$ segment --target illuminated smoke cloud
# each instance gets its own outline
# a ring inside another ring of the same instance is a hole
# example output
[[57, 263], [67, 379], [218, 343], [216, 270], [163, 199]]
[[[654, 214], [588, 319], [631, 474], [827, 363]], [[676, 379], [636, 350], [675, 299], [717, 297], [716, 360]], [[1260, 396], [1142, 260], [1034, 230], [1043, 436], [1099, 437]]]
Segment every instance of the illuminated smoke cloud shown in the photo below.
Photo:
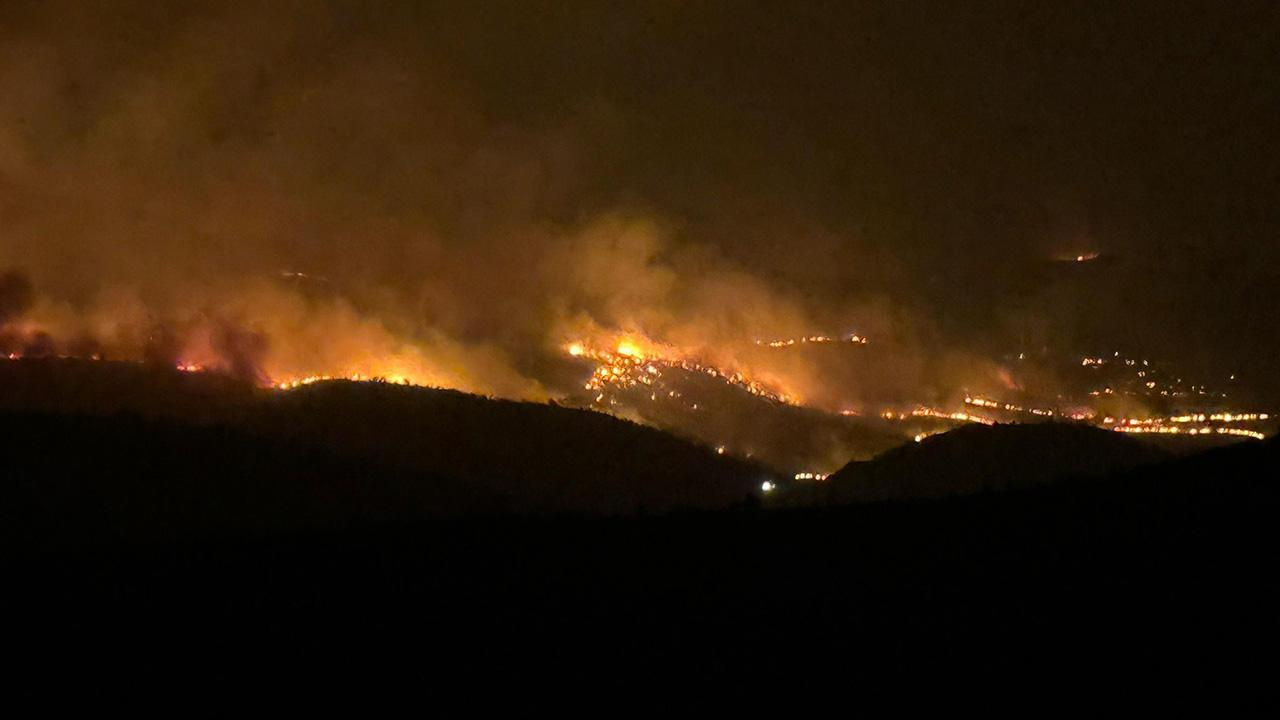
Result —
[[[507, 397], [547, 399], [581, 387], [583, 379], [563, 367], [565, 344], [583, 340], [611, 350], [623, 336], [661, 346], [675, 358], [743, 373], [773, 391], [825, 409], [876, 412], [881, 404], [958, 401], [963, 389], [1000, 396], [1014, 385], [990, 355], [1014, 334], [1056, 339], [1052, 328], [1030, 333], [1021, 294], [1008, 301], [1007, 279], [1030, 282], [1017, 264], [1029, 253], [1007, 237], [1038, 237], [1036, 227], [948, 215], [948, 208], [1023, 206], [1037, 197], [987, 198], [983, 182], [943, 181], [927, 172], [936, 152], [948, 166], [1016, 178], [999, 157], [966, 158], [877, 132], [901, 123], [874, 120], [883, 103], [841, 116], [839, 127], [865, 122], [866, 147], [838, 163], [839, 184], [809, 166], [841, 148], [771, 134], [779, 123], [753, 127], [751, 112], [727, 113], [720, 103], [757, 97], [758, 73], [723, 78], [745, 94], [703, 98], [645, 84], [612, 92], [612, 78], [528, 70], [520, 23], [499, 28], [465, 4], [434, 11], [345, 3], [77, 4], [6, 2], [0, 36], [0, 265], [29, 269], [31, 282], [0, 292], [0, 344], [19, 349], [197, 366], [273, 385], [318, 376], [384, 377]], [[853, 365], [832, 354], [777, 351], [756, 341], [849, 333], [871, 338]], [[1121, 324], [1141, 311], [1099, 293], [1097, 318]], [[577, 48], [575, 24], [549, 28], [542, 48]], [[661, 57], [703, 58], [702, 48], [659, 45]], [[479, 55], [455, 39], [490, 34]], [[687, 26], [674, 8], [667, 29]], [[1073, 270], [1106, 270], [1101, 258]], [[1036, 380], [1052, 394], [1053, 376]]]

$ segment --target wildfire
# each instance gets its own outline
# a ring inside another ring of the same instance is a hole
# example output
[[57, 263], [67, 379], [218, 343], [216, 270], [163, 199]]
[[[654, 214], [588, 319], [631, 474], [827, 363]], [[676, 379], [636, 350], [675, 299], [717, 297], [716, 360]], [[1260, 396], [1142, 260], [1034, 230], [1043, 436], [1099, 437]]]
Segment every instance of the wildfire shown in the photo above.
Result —
[[[663, 398], [684, 403], [688, 410], [699, 411], [699, 403], [683, 399], [681, 390], [670, 384], [669, 374], [678, 371], [708, 375], [761, 398], [783, 404], [800, 405], [799, 399], [739, 368], [713, 365], [684, 350], [637, 335], [622, 335], [600, 344], [577, 340], [562, 347], [567, 356], [591, 361], [593, 368], [581, 387], [593, 396], [593, 405], [606, 407], [623, 401], [616, 393], [637, 388], [653, 402]], [[1130, 417], [1102, 416], [1092, 408], [1069, 404], [1064, 407], [1040, 407], [976, 395], [965, 395], [960, 409], [924, 405], [882, 411], [883, 420], [905, 422], [922, 418], [987, 425], [1005, 421], [1016, 422], [1063, 418], [1125, 433], [1174, 434], [1192, 436], [1219, 435], [1263, 439], [1273, 415], [1267, 412], [1226, 410], [1218, 402], [1216, 408], [1195, 409], [1189, 402], [1175, 414]], [[269, 367], [252, 376], [262, 387], [276, 391], [288, 391], [326, 381], [369, 382], [434, 387], [443, 383], [427, 364], [416, 362], [417, 354], [370, 354], [369, 362], [345, 364], [334, 369], [303, 367], [291, 372]], [[1102, 369], [1111, 366], [1131, 377], [1135, 375], [1146, 389], [1156, 388], [1154, 378], [1168, 377], [1168, 387], [1196, 390], [1200, 396], [1210, 395], [1203, 385], [1182, 386], [1176, 373], [1166, 372], [1164, 364], [1124, 356], [1118, 351], [1111, 355], [1082, 357], [1080, 365], [1092, 372], [1115, 373]], [[200, 352], [198, 346], [167, 366], [180, 373], [230, 373], [228, 361]], [[867, 343], [866, 337], [854, 334], [840, 337], [818, 335], [756, 343], [760, 346], [783, 347], [813, 343]], [[72, 346], [56, 345], [54, 349], [29, 350], [32, 357], [101, 360], [103, 356], [94, 350], [77, 356], [63, 354]], [[1122, 384], [1116, 384], [1092, 395], [1133, 395]], [[902, 434], [919, 442], [934, 431], [920, 432], [921, 423]], [[7, 350], [0, 359], [23, 360], [28, 351]], [[857, 416], [859, 410], [843, 410], [840, 415]], [[714, 452], [726, 454], [726, 446], [718, 445]], [[138, 356], [122, 362], [144, 362]], [[811, 473], [802, 479], [821, 480]]]
[[[397, 374], [383, 375], [376, 376], [357, 372], [346, 375], [314, 374], [281, 380], [269, 379], [260, 384], [263, 388], [277, 390], [290, 390], [324, 381], [343, 380], [357, 382], [374, 382], [387, 384], [408, 385], [423, 387], [430, 386], [415, 381], [409, 376]], [[172, 366], [177, 372], [193, 374], [220, 372], [218, 368], [204, 365], [200, 363], [187, 361], [178, 361]], [[83, 357], [61, 354], [41, 357], [49, 357], [62, 360], [97, 361], [103, 360], [101, 355], [97, 353]], [[15, 352], [0, 355], [0, 359], [15, 361], [29, 359], [22, 354]], [[113, 361], [142, 365], [146, 363], [139, 360], [117, 360]]]
[[865, 344], [869, 341], [867, 337], [855, 333], [846, 336], [836, 337], [824, 335], [815, 335], [774, 340], [770, 341], [756, 340], [755, 344], [774, 348], [782, 348], [794, 346], [798, 344], [817, 344], [840, 343]]
[[321, 382], [332, 381], [370, 382], [374, 383], [399, 385], [419, 387], [429, 387], [429, 386], [414, 382], [410, 378], [398, 375], [386, 376], [371, 376], [360, 373], [355, 373], [345, 376], [323, 375], [313, 375], [271, 383], [271, 388], [279, 390], [290, 390]]
[[[1266, 434], [1258, 430], [1239, 426], [1269, 421], [1273, 416], [1265, 412], [1203, 412], [1140, 418], [1117, 418], [1109, 415], [1098, 419], [1093, 410], [1079, 409], [1068, 412], [1042, 408], [1025, 408], [1019, 405], [976, 396], [966, 396], [964, 400], [966, 405], [1017, 414], [1026, 414], [1046, 418], [1058, 417], [1081, 422], [1090, 422], [1098, 427], [1129, 433], [1175, 434], [1196, 436], [1225, 435], [1265, 440]], [[902, 421], [923, 417], [967, 423], [994, 424], [994, 419], [962, 411], [951, 412], [940, 408], [921, 406], [909, 412], [886, 410], [879, 414], [881, 418], [891, 421]], [[933, 433], [919, 433], [914, 438], [917, 443]], [[1199, 427], [1186, 427], [1193, 424]]]
[[1104, 424], [1111, 424], [1116, 423], [1127, 426], [1156, 426], [1168, 423], [1175, 423], [1179, 424], [1212, 422], [1239, 423], [1263, 421], [1269, 420], [1271, 416], [1267, 413], [1238, 413], [1223, 412], [1208, 414], [1202, 413], [1150, 418], [1123, 418], [1117, 419], [1109, 416], [1104, 419]]
[[628, 340], [623, 340], [618, 343], [616, 350], [618, 355], [643, 359], [644, 357], [644, 351], [640, 348], [638, 344]]
[[1087, 251], [1085, 252], [1077, 252], [1073, 254], [1070, 252], [1065, 252], [1053, 255], [1052, 259], [1057, 262], [1074, 263], [1087, 263], [1101, 258], [1101, 253], [1097, 251]]
[[1094, 416], [1093, 412], [1080, 410], [1070, 413], [1066, 413], [1046, 408], [1027, 408], [1011, 403], [1005, 403], [980, 397], [965, 396], [964, 404], [1009, 412], [1030, 414], [1039, 417], [1067, 417], [1074, 420], [1084, 420]]
[[[638, 386], [655, 387], [665, 372], [675, 369], [704, 374], [724, 381], [757, 396], [781, 403], [794, 404], [794, 400], [787, 395], [766, 386], [740, 371], [726, 370], [683, 357], [678, 353], [654, 343], [644, 343], [636, 339], [624, 338], [616, 343], [612, 351], [598, 349], [581, 342], [570, 343], [565, 349], [570, 356], [590, 359], [597, 365], [584, 385], [584, 390], [597, 391], [597, 404], [605, 399], [605, 391], [634, 388]], [[666, 397], [675, 398], [681, 397], [679, 391], [669, 390]], [[650, 392], [651, 401], [657, 399], [657, 392]]]
[[1176, 426], [1135, 426], [1121, 425], [1113, 428], [1116, 432], [1131, 433], [1181, 434], [1192, 435], [1209, 435], [1213, 434], [1245, 437], [1262, 441], [1266, 437], [1264, 433], [1257, 431], [1240, 428], [1228, 427], [1212, 427], [1188, 428]]
[[969, 422], [987, 425], [994, 425], [995, 421], [993, 419], [968, 413], [961, 411], [948, 413], [944, 410], [928, 407], [921, 406], [910, 412], [911, 417], [926, 417], [952, 420], [960, 422]]

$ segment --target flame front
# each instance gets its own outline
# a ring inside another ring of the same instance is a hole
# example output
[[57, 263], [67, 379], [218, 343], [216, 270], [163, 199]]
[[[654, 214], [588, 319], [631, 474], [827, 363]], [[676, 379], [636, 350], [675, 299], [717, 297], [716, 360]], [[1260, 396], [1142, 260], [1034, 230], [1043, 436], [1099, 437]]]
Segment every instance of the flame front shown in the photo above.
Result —
[[[795, 404], [795, 399], [779, 389], [756, 380], [739, 370], [721, 368], [695, 360], [669, 346], [630, 335], [611, 343], [613, 350], [598, 349], [584, 341], [575, 341], [564, 347], [568, 355], [592, 360], [596, 365], [590, 377], [584, 385], [584, 389], [601, 393], [607, 390], [632, 388], [638, 386], [653, 386], [666, 370], [676, 369], [703, 374], [720, 379], [753, 395], [784, 404]], [[678, 397], [679, 391], [669, 390], [669, 397]], [[597, 402], [603, 401], [603, 395], [597, 395]]]

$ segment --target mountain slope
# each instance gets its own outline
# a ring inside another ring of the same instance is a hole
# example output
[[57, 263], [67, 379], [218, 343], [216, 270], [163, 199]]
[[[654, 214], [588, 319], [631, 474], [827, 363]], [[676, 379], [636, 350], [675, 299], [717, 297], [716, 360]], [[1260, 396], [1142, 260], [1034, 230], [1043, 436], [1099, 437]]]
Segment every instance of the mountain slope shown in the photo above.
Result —
[[588, 511], [625, 514], [639, 509], [656, 510], [727, 507], [759, 492], [761, 483], [772, 476], [759, 466], [717, 454], [712, 450], [654, 429], [593, 412], [529, 403], [485, 399], [459, 392], [342, 381], [315, 385], [271, 398], [253, 422], [258, 431], [311, 441], [414, 471], [441, 473], [486, 486], [514, 512]]
[[[286, 392], [254, 389], [223, 377], [130, 364], [53, 360], [0, 362], [0, 411], [49, 415], [31, 422], [50, 431], [33, 436], [16, 416], [9, 421], [14, 431], [5, 436], [3, 451], [24, 459], [32, 453], [64, 462], [66, 452], [107, 444], [110, 450], [95, 465], [61, 467], [63, 475], [131, 467], [132, 457], [114, 450], [127, 445], [150, 457], [167, 446], [191, 448], [188, 466], [176, 461], [147, 469], [159, 478], [198, 476], [208, 492], [218, 493], [203, 464], [209, 459], [231, 462], [218, 475], [272, 483], [283, 474], [300, 480], [315, 475], [337, 481], [369, 474], [387, 489], [388, 503], [414, 512], [623, 513], [732, 506], [753, 495], [770, 475], [760, 466], [716, 454], [712, 449], [603, 414], [546, 405], [493, 400], [457, 392], [374, 383], [323, 382]], [[41, 474], [38, 461], [23, 471]], [[312, 468], [310, 476], [294, 467]]]
[[1116, 433], [1081, 425], [1058, 423], [1020, 425], [967, 426], [898, 447], [870, 461], [850, 463], [828, 478], [821, 490], [821, 501], [836, 503], [943, 497], [1042, 485], [1069, 478], [1099, 477], [1167, 459], [1165, 451]]

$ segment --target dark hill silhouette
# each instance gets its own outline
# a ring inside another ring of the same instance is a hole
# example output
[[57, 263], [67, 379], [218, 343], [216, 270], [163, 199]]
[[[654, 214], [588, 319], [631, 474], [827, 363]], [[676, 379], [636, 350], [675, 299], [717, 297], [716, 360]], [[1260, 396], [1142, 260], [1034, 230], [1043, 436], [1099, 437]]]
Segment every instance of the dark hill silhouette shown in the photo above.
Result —
[[244, 418], [261, 396], [261, 392], [252, 386], [222, 374], [180, 372], [170, 367], [128, 362], [94, 361], [65, 358], [0, 360], [0, 409], [22, 412], [37, 411], [61, 414], [109, 415], [124, 412], [150, 417], [166, 417], [195, 422], [223, 422]]
[[[903, 442], [902, 431], [879, 426], [876, 421], [836, 415], [761, 399], [717, 378], [673, 368], [664, 376], [686, 396], [675, 401], [664, 396], [652, 403], [648, 391], [634, 390], [620, 393], [635, 418], [697, 444], [729, 446], [731, 456], [750, 457], [768, 466], [793, 471], [838, 466], [852, 457], [871, 457]], [[178, 372], [169, 367], [123, 362], [88, 361], [65, 358], [42, 358], [0, 362], [0, 409], [97, 414], [124, 412], [204, 423], [240, 425], [251, 421], [277, 393], [262, 390], [222, 374]], [[425, 405], [431, 405], [429, 391], [412, 396]], [[570, 402], [564, 412], [588, 406], [589, 402]], [[541, 405], [522, 403], [525, 408]]]
[[260, 537], [300, 531], [335, 530], [371, 524], [384, 525], [436, 514], [485, 511], [495, 506], [496, 498], [471, 485], [441, 476], [393, 470], [339, 456], [310, 444], [258, 437], [224, 427], [192, 426], [174, 421], [133, 416], [74, 416], [0, 412], [0, 437], [6, 477], [0, 485], [0, 534], [9, 546], [55, 547], [118, 542], [126, 543]]
[[22, 558], [0, 553], [10, 653], [20, 659], [10, 681], [35, 676], [54, 683], [134, 688], [140, 675], [159, 686], [234, 695], [256, 680], [295, 700], [321, 685], [351, 689], [361, 702], [393, 685], [420, 698], [481, 682], [483, 692], [527, 682], [563, 699], [566, 692], [634, 693], [638, 676], [653, 695], [725, 688], [755, 699], [763, 678], [790, 694], [864, 686], [884, 680], [969, 682], [987, 697], [994, 682], [1067, 682], [1070, 692], [1084, 694], [1110, 680], [1126, 693], [1149, 686], [1157, 694], [1179, 686], [1269, 689], [1280, 628], [1275, 609], [1280, 593], [1271, 569], [1280, 537], [1274, 518], [1280, 510], [1280, 441], [1241, 444], [1104, 477], [964, 497], [758, 513], [718, 512], [618, 517], [449, 518], [374, 532], [361, 529], [176, 546], [120, 548]]
[[[493, 400], [458, 392], [367, 382], [332, 381], [283, 392], [256, 389], [228, 377], [135, 364], [52, 359], [0, 362], [0, 410], [83, 417], [70, 437], [25, 435], [33, 444], [8, 441], [5, 451], [54, 458], [72, 448], [103, 443], [97, 434], [134, 433], [126, 442], [142, 448], [151, 432], [163, 443], [194, 446], [189, 470], [175, 458], [156, 473], [166, 477], [205, 473], [198, 459], [209, 455], [230, 457], [241, 464], [218, 471], [244, 478], [275, 478], [298, 463], [310, 468], [326, 467], [320, 457], [336, 458], [356, 477], [367, 467], [377, 489], [415, 512], [606, 513], [728, 507], [754, 497], [771, 474], [760, 466], [716, 454], [712, 449], [639, 425], [597, 413], [538, 404]], [[91, 423], [88, 418], [117, 418], [122, 413], [145, 419], [149, 426], [115, 428], [111, 422]], [[130, 462], [127, 456], [110, 455], [96, 467]], [[293, 448], [293, 454], [276, 458], [269, 447]], [[305, 473], [289, 471], [283, 474], [299, 479]], [[418, 477], [421, 487], [402, 478]], [[84, 488], [91, 495], [102, 488]]]
[[1076, 424], [1060, 423], [1039, 423], [1023, 425], [969, 425], [895, 448], [870, 461], [852, 462], [813, 488], [794, 488], [797, 501], [809, 499], [836, 504], [855, 502], [931, 498], [1032, 487], [1070, 478], [1098, 477], [1165, 460], [1169, 457], [1165, 451], [1118, 433]]
[[760, 466], [718, 454], [712, 450], [657, 430], [594, 412], [530, 403], [487, 399], [459, 392], [379, 384], [341, 381], [321, 383], [271, 397], [253, 423], [258, 431], [313, 442], [410, 470], [443, 474], [485, 487], [515, 512], [589, 511], [611, 514], [647, 510], [704, 509], [728, 507], [760, 492], [761, 482], [774, 476]]
[[[255, 391], [217, 378], [111, 365], [54, 372], [39, 364], [4, 371], [31, 381], [0, 393], [0, 400], [64, 407], [60, 413], [0, 411], [0, 537], [6, 646], [29, 674], [57, 666], [55, 681], [134, 687], [141, 676], [159, 685], [212, 677], [228, 693], [227, 674], [244, 672], [300, 687], [356, 687], [395, 678], [420, 693], [479, 678], [488, 691], [520, 679], [562, 692], [573, 682], [634, 692], [637, 677], [659, 692], [668, 682], [716, 680], [756, 692], [761, 678], [786, 688], [837, 687], [880, 675], [974, 674], [981, 689], [1031, 673], [1073, 678], [1081, 667], [1131, 683], [1139, 672], [1172, 679], [1268, 673], [1280, 631], [1275, 612], [1280, 592], [1271, 574], [1280, 508], [1280, 441], [1250, 442], [1138, 467], [1164, 455], [1120, 434], [1067, 425], [968, 427], [887, 453], [873, 462], [886, 477], [970, 483], [961, 490], [1006, 488], [959, 497], [761, 512], [707, 511], [605, 517], [547, 512], [515, 517], [494, 510], [615, 508], [637, 499], [689, 503], [684, 483], [709, 467], [731, 479], [712, 488], [728, 502], [754, 470], [650, 429], [591, 413], [379, 384], [331, 383], [282, 394]], [[810, 488], [843, 488], [840, 477]]]

